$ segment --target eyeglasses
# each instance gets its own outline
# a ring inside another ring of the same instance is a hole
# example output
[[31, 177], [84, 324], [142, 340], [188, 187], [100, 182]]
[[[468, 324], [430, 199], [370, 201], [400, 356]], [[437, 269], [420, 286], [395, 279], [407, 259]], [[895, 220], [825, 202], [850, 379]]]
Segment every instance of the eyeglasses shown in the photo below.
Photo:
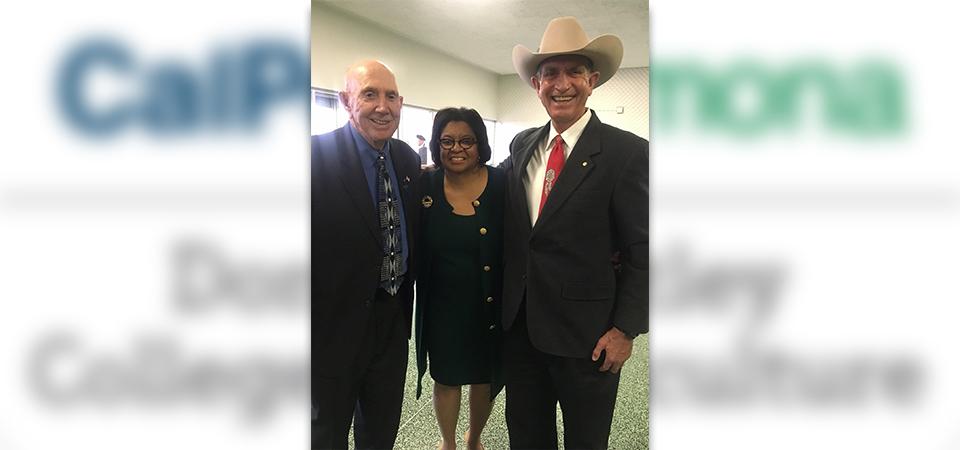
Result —
[[452, 150], [455, 144], [459, 144], [460, 148], [464, 150], [467, 150], [471, 148], [476, 144], [477, 140], [471, 137], [466, 137], [459, 140], [455, 140], [450, 138], [443, 138], [439, 140], [440, 147], [446, 150]]

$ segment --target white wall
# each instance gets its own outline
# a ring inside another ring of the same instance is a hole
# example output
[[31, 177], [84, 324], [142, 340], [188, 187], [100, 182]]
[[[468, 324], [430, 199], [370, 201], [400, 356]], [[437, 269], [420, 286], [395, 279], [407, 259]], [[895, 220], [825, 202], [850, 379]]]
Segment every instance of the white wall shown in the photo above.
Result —
[[[330, 8], [323, 3], [313, 2], [311, 18], [311, 86], [338, 91], [343, 88], [343, 76], [348, 66], [359, 60], [371, 58], [381, 60], [393, 69], [396, 75], [399, 89], [405, 104], [437, 109], [453, 106], [463, 106], [476, 109], [484, 118], [497, 119], [497, 95], [498, 75], [493, 72], [474, 66], [411, 41], [406, 38], [384, 30], [369, 22]], [[509, 57], [508, 48], [505, 52], [505, 57]]]

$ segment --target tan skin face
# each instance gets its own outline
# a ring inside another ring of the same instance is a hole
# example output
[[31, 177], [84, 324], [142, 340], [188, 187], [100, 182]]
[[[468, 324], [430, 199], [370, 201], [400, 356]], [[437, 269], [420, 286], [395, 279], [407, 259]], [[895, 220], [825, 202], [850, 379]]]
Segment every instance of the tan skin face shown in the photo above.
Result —
[[364, 139], [375, 148], [380, 149], [384, 144], [396, 131], [398, 127], [403, 98], [399, 95], [394, 75], [386, 66], [376, 61], [365, 61], [351, 67], [346, 76], [346, 89], [339, 94], [341, 102], [349, 113], [350, 121]]
[[579, 119], [586, 110], [586, 102], [599, 78], [599, 72], [592, 72], [588, 69], [586, 57], [574, 55], [562, 55], [550, 58], [541, 63], [539, 73], [534, 75], [531, 81], [554, 126], [559, 132], [563, 132]]
[[[476, 136], [471, 128], [466, 122], [460, 121], [452, 121], [447, 123], [442, 132], [440, 138], [440, 148], [441, 164], [446, 172], [454, 174], [461, 174], [478, 168], [480, 164], [478, 146]], [[451, 140], [459, 142], [464, 139], [471, 139], [475, 144], [465, 149], [459, 144], [455, 144], [452, 148], [448, 150], [444, 148], [443, 144], [445, 140]]]

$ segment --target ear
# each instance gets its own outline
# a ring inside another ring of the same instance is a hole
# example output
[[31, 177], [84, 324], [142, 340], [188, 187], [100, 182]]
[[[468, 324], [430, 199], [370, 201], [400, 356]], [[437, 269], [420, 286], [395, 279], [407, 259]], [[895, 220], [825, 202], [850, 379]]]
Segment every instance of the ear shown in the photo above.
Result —
[[403, 97], [402, 95], [398, 95], [398, 98], [401, 109], [403, 105]]
[[349, 95], [348, 93], [344, 91], [340, 91], [338, 94], [339, 99], [341, 103], [345, 109], [350, 110], [349, 99]]
[[533, 75], [532, 77], [531, 75], [531, 85], [532, 83], [534, 89], [539, 93], [540, 85], [540, 81], [537, 75]]
[[590, 74], [589, 81], [591, 89], [595, 87], [596, 87], [597, 83], [599, 79], [599, 75], [600, 75], [598, 71], [594, 71]]

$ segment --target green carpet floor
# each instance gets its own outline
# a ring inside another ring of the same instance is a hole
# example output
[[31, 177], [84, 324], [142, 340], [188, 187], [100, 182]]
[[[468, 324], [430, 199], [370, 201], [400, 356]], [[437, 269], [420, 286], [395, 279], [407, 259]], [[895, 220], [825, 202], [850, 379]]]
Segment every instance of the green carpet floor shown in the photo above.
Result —
[[[648, 445], [648, 340], [646, 334], [635, 339], [633, 354], [622, 371], [617, 403], [608, 447], [613, 450], [646, 450]], [[416, 384], [416, 365], [413, 344], [411, 339], [404, 401], [399, 432], [395, 448], [405, 450], [436, 450], [440, 437], [431, 403], [432, 383], [429, 374], [425, 375], [423, 393], [419, 400], [415, 400]], [[487, 426], [482, 434], [482, 441], [487, 450], [509, 450], [507, 429], [504, 417], [504, 392], [498, 397]], [[458, 432], [458, 449], [466, 449], [461, 437], [467, 428], [467, 389], [464, 388]], [[562, 419], [558, 408], [558, 428], [562, 450]]]

